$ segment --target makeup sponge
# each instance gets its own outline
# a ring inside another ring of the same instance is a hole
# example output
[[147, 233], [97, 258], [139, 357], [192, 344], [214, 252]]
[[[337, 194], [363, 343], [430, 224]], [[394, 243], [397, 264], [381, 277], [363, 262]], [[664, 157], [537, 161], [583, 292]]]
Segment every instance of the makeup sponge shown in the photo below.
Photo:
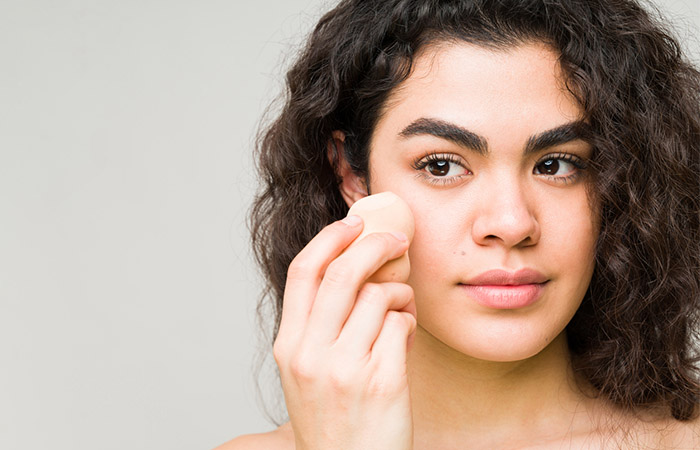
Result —
[[[410, 244], [413, 238], [415, 228], [413, 215], [407, 203], [395, 194], [388, 191], [364, 197], [353, 204], [349, 210], [348, 215], [356, 215], [361, 217], [365, 223], [362, 233], [352, 242], [348, 248], [352, 247], [364, 237], [375, 232], [384, 232], [401, 231], [407, 236]], [[377, 270], [367, 281], [371, 282], [406, 282], [411, 268], [407, 251], [399, 258], [389, 261]]]

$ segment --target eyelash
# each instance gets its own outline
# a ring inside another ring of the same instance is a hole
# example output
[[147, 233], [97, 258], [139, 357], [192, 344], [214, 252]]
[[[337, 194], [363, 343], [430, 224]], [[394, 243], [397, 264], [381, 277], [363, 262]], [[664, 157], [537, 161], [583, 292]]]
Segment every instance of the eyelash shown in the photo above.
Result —
[[[422, 157], [416, 158], [411, 164], [412, 168], [419, 172], [416, 175], [436, 185], [448, 185], [458, 181], [467, 175], [471, 175], [471, 172], [461, 163], [459, 158], [452, 154], [441, 154], [434, 152]], [[548, 160], [557, 160], [566, 162], [572, 164], [576, 169], [571, 175], [563, 176], [558, 176], [542, 174], [537, 174], [545, 177], [550, 180], [567, 185], [571, 183], [581, 176], [581, 172], [586, 170], [586, 165], [581, 158], [575, 155], [567, 153], [556, 153], [546, 155], [535, 163], [535, 168]], [[456, 164], [465, 169], [469, 173], [451, 177], [437, 177], [429, 175], [424, 170], [429, 164], [440, 161], [445, 161], [452, 164]]]
[[[460, 161], [459, 158], [452, 154], [441, 154], [434, 152], [422, 157], [417, 158], [411, 163], [412, 168], [419, 172], [416, 175], [436, 185], [448, 185], [458, 181], [458, 180], [471, 173]], [[428, 165], [440, 161], [444, 161], [458, 165], [466, 170], [468, 174], [451, 177], [437, 177], [426, 174], [425, 169]]]
[[586, 170], [586, 165], [582, 159], [575, 155], [567, 153], [555, 153], [546, 155], [535, 163], [535, 168], [544, 162], [550, 160], [557, 160], [566, 162], [572, 164], [576, 169], [571, 175], [565, 176], [556, 176], [543, 174], [539, 174], [553, 181], [561, 183], [566, 185], [572, 183], [582, 175], [581, 172]]

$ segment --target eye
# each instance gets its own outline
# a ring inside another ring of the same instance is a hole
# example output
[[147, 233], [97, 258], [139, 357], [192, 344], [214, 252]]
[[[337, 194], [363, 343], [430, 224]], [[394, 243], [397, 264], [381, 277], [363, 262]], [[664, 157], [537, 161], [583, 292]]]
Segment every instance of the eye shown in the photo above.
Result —
[[580, 172], [585, 169], [585, 165], [581, 159], [574, 155], [568, 154], [557, 154], [555, 155], [547, 155], [536, 164], [533, 173], [546, 176], [549, 178], [559, 181], [568, 182], [579, 176]]
[[[566, 175], [574, 171], [576, 169], [572, 163], [557, 159], [549, 159], [542, 162], [536, 166], [536, 170], [541, 174], [550, 175]], [[564, 173], [559, 173], [561, 169]]]
[[458, 157], [452, 154], [431, 154], [417, 160], [411, 165], [415, 170], [419, 171], [419, 175], [423, 176], [432, 182], [446, 184], [457, 180], [470, 173], [465, 167]]
[[432, 175], [439, 177], [455, 176], [460, 174], [463, 170], [461, 167], [454, 163], [447, 160], [433, 160], [435, 161], [428, 162], [425, 169]]

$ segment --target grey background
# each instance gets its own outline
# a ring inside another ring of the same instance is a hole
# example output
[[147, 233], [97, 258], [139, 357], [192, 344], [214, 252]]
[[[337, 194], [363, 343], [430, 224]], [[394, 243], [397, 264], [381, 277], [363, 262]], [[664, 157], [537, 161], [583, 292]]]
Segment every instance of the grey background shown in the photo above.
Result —
[[[262, 2], [211, 0], [0, 0], [0, 449], [209, 449], [239, 434], [273, 429], [257, 404], [251, 366], [257, 352], [254, 310], [260, 287], [249, 250], [245, 216], [256, 184], [250, 153], [255, 127], [265, 107], [280, 91], [284, 67], [305, 35], [331, 1], [297, 0]], [[700, 46], [688, 37], [700, 28], [700, 3], [696, 0], [659, 2], [681, 28], [680, 34], [698, 60]]]

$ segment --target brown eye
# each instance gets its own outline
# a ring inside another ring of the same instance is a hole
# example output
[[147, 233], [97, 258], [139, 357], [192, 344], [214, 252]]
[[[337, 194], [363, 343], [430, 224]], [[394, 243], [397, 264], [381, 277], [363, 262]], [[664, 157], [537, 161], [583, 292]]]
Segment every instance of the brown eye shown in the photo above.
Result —
[[550, 159], [540, 163], [537, 167], [537, 169], [540, 174], [551, 175], [555, 175], [559, 171], [560, 165], [559, 160], [554, 159]]
[[581, 171], [585, 170], [585, 165], [577, 156], [566, 154], [549, 155], [535, 165], [533, 172], [538, 175], [543, 175], [551, 179], [568, 183], [578, 176]]
[[418, 172], [428, 181], [434, 183], [438, 183], [443, 186], [460, 181], [466, 176], [472, 173], [466, 168], [465, 163], [459, 156], [448, 153], [443, 154], [431, 153], [416, 160], [410, 166]]
[[439, 160], [431, 162], [426, 166], [428, 170], [432, 175], [442, 177], [448, 174], [450, 169], [450, 162], [445, 160]]

